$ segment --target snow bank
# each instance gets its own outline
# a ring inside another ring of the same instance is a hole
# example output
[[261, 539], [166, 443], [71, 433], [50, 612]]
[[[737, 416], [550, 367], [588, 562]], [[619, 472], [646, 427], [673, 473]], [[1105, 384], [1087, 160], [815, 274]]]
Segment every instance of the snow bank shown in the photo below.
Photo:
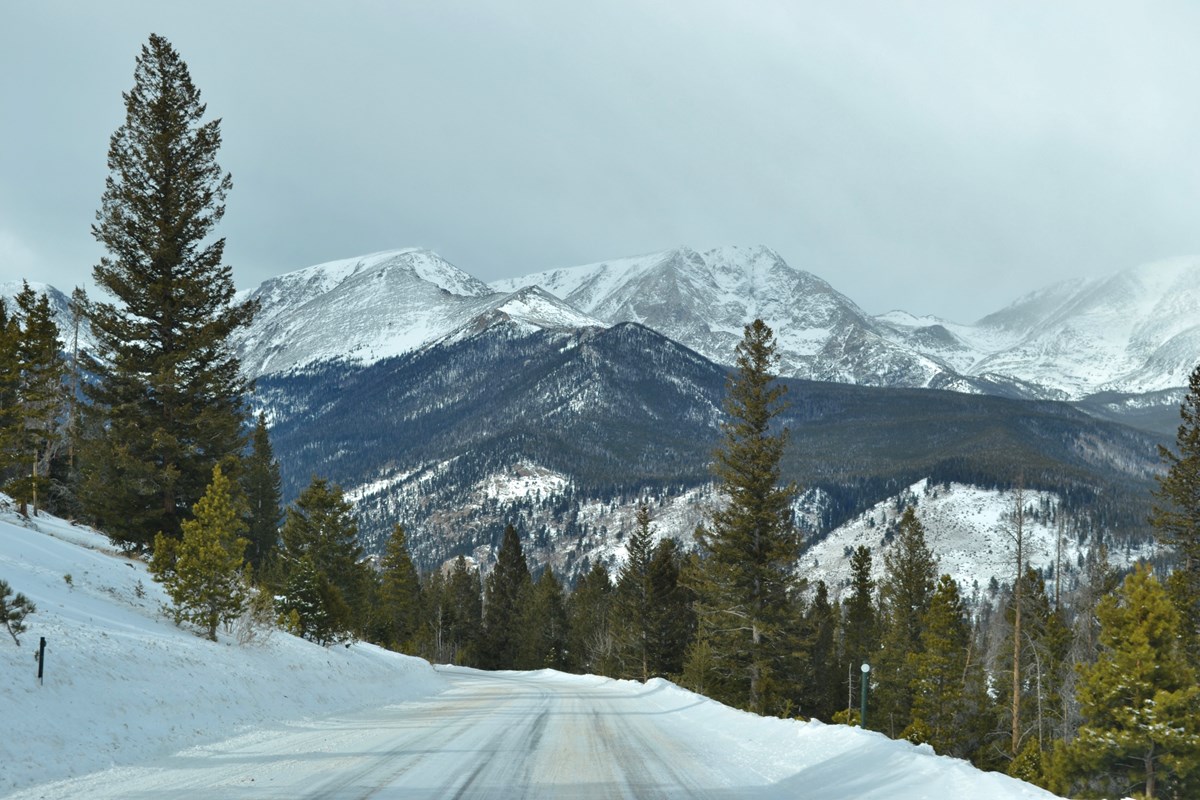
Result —
[[[441, 692], [445, 681], [424, 661], [363, 644], [325, 648], [277, 631], [267, 639], [241, 646], [227, 634], [214, 644], [176, 626], [160, 612], [165, 596], [141, 562], [117, 554], [104, 536], [47, 516], [25, 522], [0, 498], [0, 577], [36, 604], [37, 612], [28, 616], [19, 648], [0, 627], [0, 715], [7, 731], [0, 739], [0, 796], [29, 785], [166, 755], [190, 746], [220, 740], [255, 727], [402, 701]], [[40, 636], [47, 639], [44, 685], [38, 686], [35, 656]]]
[[997, 800], [1056, 797], [1044, 790], [999, 773], [983, 772], [964, 760], [937, 755], [929, 745], [914, 745], [855, 727], [764, 717], [737, 710], [657, 678], [644, 685], [642, 702], [661, 711], [680, 716], [680, 732], [704, 731], [704, 746], [713, 753], [713, 759], [736, 757], [748, 772], [758, 773], [772, 786], [772, 796], [821, 798], [825, 800], [918, 800], [926, 798], [985, 798]]

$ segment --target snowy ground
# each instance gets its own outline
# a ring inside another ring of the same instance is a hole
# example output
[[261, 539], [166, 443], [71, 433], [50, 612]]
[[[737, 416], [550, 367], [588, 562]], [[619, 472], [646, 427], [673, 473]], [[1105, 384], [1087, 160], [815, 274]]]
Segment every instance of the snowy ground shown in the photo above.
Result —
[[[324, 648], [279, 632], [260, 642], [240, 646], [230, 634], [214, 644], [178, 627], [158, 612], [165, 597], [142, 563], [117, 556], [105, 537], [44, 516], [28, 524], [10, 511], [0, 511], [0, 577], [35, 603], [38, 612], [26, 618], [28, 629], [18, 648], [0, 626], [0, 715], [7, 733], [0, 737], [0, 796], [30, 784], [166, 756], [178, 750], [287, 720], [296, 720], [426, 696], [443, 690], [445, 681], [426, 662], [365, 645]], [[44, 686], [37, 685], [34, 655], [43, 635], [47, 640]]]
[[[763, 718], [736, 711], [658, 680], [643, 684], [552, 672], [488, 673], [430, 665], [368, 646], [321, 648], [280, 633], [263, 642], [241, 646], [229, 636], [214, 644], [170, 624], [157, 611], [162, 595], [141, 564], [117, 556], [102, 537], [43, 517], [26, 528], [12, 512], [0, 512], [0, 576], [39, 605], [20, 646], [0, 640], [0, 707], [7, 730], [0, 740], [0, 795], [15, 798], [246, 797], [551, 797], [870, 798], [983, 797], [1000, 799], [1051, 797], [1032, 786], [857, 728]], [[39, 636], [48, 638], [45, 685], [37, 686], [33, 656]]]

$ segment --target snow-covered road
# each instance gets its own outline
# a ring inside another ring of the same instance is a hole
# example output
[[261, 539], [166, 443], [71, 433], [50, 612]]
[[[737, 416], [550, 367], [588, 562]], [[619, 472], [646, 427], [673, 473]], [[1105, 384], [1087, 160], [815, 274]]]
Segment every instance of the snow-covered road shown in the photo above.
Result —
[[714, 747], [713, 732], [687, 724], [685, 709], [666, 683], [641, 685], [551, 673], [487, 673], [468, 670], [446, 670], [452, 688], [433, 698], [256, 732], [135, 767], [117, 768], [57, 784], [42, 786], [18, 797], [158, 798], [165, 797], [275, 798], [714, 798], [774, 797], [769, 778], [739, 762], [737, 748]]
[[964, 763], [914, 751], [911, 746], [852, 729], [763, 719], [729, 709], [661, 681], [642, 684], [551, 672], [493, 673], [442, 667], [450, 688], [435, 696], [354, 713], [268, 727], [136, 766], [121, 767], [36, 787], [13, 796], [15, 800], [38, 798], [355, 798], [705, 798], [1012, 797], [1047, 797], [1041, 791], [999, 775], [979, 773]]

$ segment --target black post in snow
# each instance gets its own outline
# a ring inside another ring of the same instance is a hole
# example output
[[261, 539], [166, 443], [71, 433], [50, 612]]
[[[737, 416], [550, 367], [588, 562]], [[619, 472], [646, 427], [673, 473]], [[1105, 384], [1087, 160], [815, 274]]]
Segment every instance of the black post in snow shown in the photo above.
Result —
[[43, 684], [44, 665], [46, 644], [46, 637], [40, 637], [39, 649], [37, 657], [38, 667], [38, 678], [39, 686]]

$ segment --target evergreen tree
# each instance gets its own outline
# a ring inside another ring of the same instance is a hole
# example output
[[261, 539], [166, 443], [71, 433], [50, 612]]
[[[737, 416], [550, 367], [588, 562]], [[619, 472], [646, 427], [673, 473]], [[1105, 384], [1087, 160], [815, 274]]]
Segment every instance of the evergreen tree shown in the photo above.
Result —
[[20, 327], [18, 317], [10, 314], [6, 301], [0, 296], [0, 485], [6, 485], [21, 474], [24, 438], [23, 421], [19, 411], [20, 407], [19, 398], [20, 372], [18, 349], [20, 341]]
[[854, 711], [860, 695], [862, 675], [860, 668], [862, 663], [874, 663], [878, 648], [878, 623], [874, 596], [876, 584], [872, 576], [872, 557], [870, 548], [860, 545], [851, 555], [851, 594], [844, 604], [844, 617], [842, 639], [842, 659], [838, 672], [847, 676], [847, 710]]
[[173, 603], [172, 614], [177, 625], [186, 622], [197, 626], [214, 642], [218, 626], [235, 620], [245, 609], [246, 598], [242, 576], [243, 556], [245, 545], [244, 501], [218, 466], [213, 471], [212, 480], [204, 496], [195, 505], [193, 518], [183, 521], [183, 537], [178, 543], [158, 533], [151, 569], [157, 580], [162, 582]]
[[1180, 408], [1181, 423], [1177, 432], [1176, 453], [1164, 446], [1159, 446], [1160, 457], [1168, 468], [1165, 476], [1157, 476], [1158, 484], [1151, 521], [1159, 542], [1174, 549], [1179, 559], [1179, 564], [1168, 580], [1170, 595], [1180, 613], [1188, 651], [1193, 661], [1200, 661], [1200, 365], [1189, 376], [1189, 389]]
[[283, 517], [280, 468], [274, 457], [264, 414], [260, 414], [251, 439], [251, 450], [246, 458], [242, 475], [242, 485], [249, 509], [247, 537], [249, 541], [247, 559], [258, 575], [278, 548], [280, 525]]
[[1103, 597], [1095, 611], [1101, 626], [1101, 653], [1096, 663], [1082, 667], [1078, 694], [1084, 719], [1077, 738], [1065, 748], [1065, 773], [1057, 776], [1064, 785], [1054, 787], [1064, 792], [1066, 780], [1074, 776], [1077, 787], [1125, 795], [1140, 789], [1142, 797], [1171, 796], [1195, 796], [1196, 785], [1184, 783], [1200, 769], [1200, 691], [1195, 670], [1180, 644], [1180, 617], [1167, 594], [1147, 566], [1138, 565], [1117, 593]]
[[27, 630], [24, 621], [27, 615], [36, 612], [36, 607], [23, 593], [14, 593], [6, 581], [0, 578], [0, 620], [13, 639], [16, 645], [20, 646], [19, 635]]
[[368, 620], [367, 604], [370, 586], [369, 568], [363, 563], [363, 553], [358, 541], [358, 527], [349, 504], [338, 486], [329, 484], [325, 479], [314, 477], [287, 512], [281, 532], [282, 546], [281, 553], [290, 582], [291, 572], [307, 557], [320, 580], [312, 584], [312, 589], [325, 603], [324, 614], [328, 619], [328, 636], [322, 635], [321, 641], [334, 641], [341, 635], [360, 634], [364, 631]]
[[280, 608], [283, 618], [293, 633], [321, 645], [337, 643], [347, 638], [351, 612], [341, 593], [317, 567], [311, 553], [305, 552], [291, 561], [286, 578]]
[[96, 417], [81, 444], [80, 497], [93, 520], [114, 538], [137, 548], [147, 545], [156, 530], [176, 539], [193, 503], [203, 494], [214, 465], [242, 452], [247, 386], [231, 344], [231, 333], [250, 322], [255, 304], [234, 305], [235, 289], [230, 268], [222, 263], [225, 240], [205, 241], [224, 215], [224, 202], [233, 182], [214, 160], [221, 141], [220, 120], [201, 122], [206, 111], [184, 61], [165, 38], [152, 34], [136, 61], [133, 89], [123, 95], [126, 119], [111, 138], [108, 154], [109, 174], [92, 233], [108, 253], [92, 271], [96, 284], [116, 302], [90, 302], [85, 312], [97, 347], [86, 365], [97, 380], [84, 385]]
[[568, 599], [569, 636], [568, 647], [571, 657], [570, 663], [572, 668], [582, 673], [613, 676], [615, 672], [615, 639], [610, 622], [610, 615], [613, 587], [607, 570], [600, 560], [592, 561], [591, 569], [582, 577], [578, 579], [574, 590]]
[[636, 510], [636, 527], [627, 544], [627, 559], [618, 575], [613, 599], [618, 625], [618, 660], [621, 666], [619, 677], [646, 680], [650, 677], [650, 642], [653, 626], [653, 606], [650, 571], [651, 551], [653, 544], [653, 534], [649, 509], [643, 500]]
[[[782, 408], [785, 386], [774, 383], [772, 372], [779, 362], [773, 332], [760, 319], [745, 327], [743, 340], [736, 349], [736, 370], [728, 382], [722, 443], [715, 455], [714, 471], [725, 503], [711, 515], [710, 524], [697, 530], [696, 539], [701, 558], [694, 576], [700, 640], [709, 650], [707, 673], [701, 681], [717, 700], [760, 713], [784, 710], [790, 695], [789, 666], [796, 653], [790, 635], [799, 624], [790, 595], [797, 583], [793, 572], [801, 549], [790, 512], [795, 486], [780, 487], [780, 464], [788, 432], [772, 433], [771, 424]], [[695, 677], [696, 665], [686, 672]]]
[[478, 568], [469, 565], [461, 554], [455, 561], [448, 578], [446, 593], [453, 614], [449, 631], [449, 645], [452, 663], [474, 667], [478, 662], [478, 643], [482, 628], [482, 590]]
[[828, 597], [828, 590], [824, 581], [819, 581], [813, 601], [809, 606], [805, 627], [810, 633], [812, 641], [810, 653], [811, 679], [804, 710], [811, 715], [830, 722], [840, 705], [840, 663], [837, 657], [835, 637], [837, 625], [837, 614]]
[[913, 697], [912, 720], [903, 735], [910, 740], [928, 742], [940, 754], [964, 757], [968, 755], [963, 738], [965, 678], [971, 633], [957, 585], [949, 575], [942, 575], [935, 589], [922, 625], [920, 652], [910, 654], [909, 665], [913, 675]]
[[537, 582], [528, 593], [528, 599], [521, 611], [521, 620], [518, 631], [519, 647], [517, 666], [523, 669], [536, 669], [549, 668], [562, 670], [567, 668], [567, 653], [568, 625], [563, 588], [548, 565]]
[[694, 594], [681, 581], [682, 556], [675, 541], [664, 537], [656, 545], [649, 564], [651, 627], [648, 648], [649, 672], [651, 676], [677, 676], [682, 672], [684, 655], [690, 642], [695, 635], [696, 621], [693, 609]]
[[16, 352], [18, 375], [17, 399], [19, 404], [20, 432], [19, 478], [9, 482], [6, 488], [21, 504], [22, 513], [26, 513], [26, 504], [31, 502], [35, 510], [48, 502], [50, 465], [62, 441], [60, 428], [63, 421], [65, 363], [62, 359], [59, 332], [47, 294], [36, 294], [28, 284], [24, 282], [22, 291], [16, 297], [20, 322]]
[[422, 601], [420, 579], [407, 548], [405, 530], [397, 524], [387, 542], [385, 552], [380, 564], [381, 592], [378, 612], [381, 619], [381, 644], [392, 649], [411, 651], [420, 625]]
[[511, 524], [505, 528], [501, 545], [497, 555], [497, 564], [486, 580], [483, 621], [483, 644], [480, 659], [484, 667], [492, 669], [515, 669], [519, 657], [520, 638], [518, 629], [524, 605], [527, 601], [531, 578], [517, 531]]
[[915, 677], [912, 657], [922, 653], [921, 637], [924, 621], [934, 592], [936, 576], [936, 561], [926, 542], [924, 529], [911, 506], [904, 511], [894, 542], [884, 555], [884, 576], [880, 587], [883, 612], [881, 623], [881, 649], [871, 673], [877, 712], [868, 722], [895, 737], [911, 723]]

